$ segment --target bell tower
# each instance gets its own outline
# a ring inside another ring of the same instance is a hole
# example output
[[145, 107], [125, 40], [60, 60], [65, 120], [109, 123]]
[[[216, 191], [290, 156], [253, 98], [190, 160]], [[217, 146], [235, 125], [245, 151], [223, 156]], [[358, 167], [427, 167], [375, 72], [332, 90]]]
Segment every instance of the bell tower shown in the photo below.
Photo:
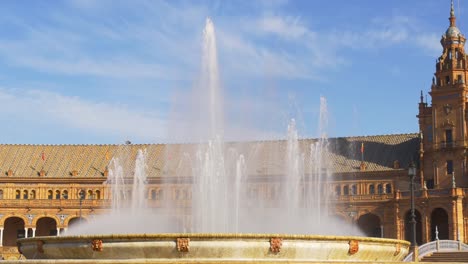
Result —
[[436, 61], [436, 70], [432, 82], [430, 93], [433, 105], [429, 106], [424, 100], [422, 92], [420, 101], [418, 118], [420, 131], [423, 136], [421, 148], [421, 168], [424, 173], [421, 180], [426, 182], [428, 188], [439, 188], [468, 187], [468, 177], [466, 168], [467, 136], [466, 126], [468, 119], [468, 88], [466, 84], [468, 73], [466, 62], [467, 58], [464, 47], [466, 39], [457, 27], [455, 14], [452, 0], [449, 21], [449, 27], [443, 35], [440, 42], [443, 48], [442, 54]]

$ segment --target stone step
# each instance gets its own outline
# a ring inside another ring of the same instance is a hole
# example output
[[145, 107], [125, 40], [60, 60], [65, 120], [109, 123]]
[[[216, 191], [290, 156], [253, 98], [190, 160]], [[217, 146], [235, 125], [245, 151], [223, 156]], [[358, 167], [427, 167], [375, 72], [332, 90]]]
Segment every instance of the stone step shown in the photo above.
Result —
[[463, 262], [467, 263], [468, 261], [468, 251], [453, 251], [447, 252], [449, 251], [445, 251], [443, 252], [436, 252], [430, 255], [426, 256], [421, 259], [422, 262]]

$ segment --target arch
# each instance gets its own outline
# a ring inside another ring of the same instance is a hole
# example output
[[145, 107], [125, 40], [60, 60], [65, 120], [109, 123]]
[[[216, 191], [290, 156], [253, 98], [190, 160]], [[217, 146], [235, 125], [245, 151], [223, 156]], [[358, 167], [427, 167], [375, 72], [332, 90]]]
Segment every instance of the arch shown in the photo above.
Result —
[[436, 208], [432, 211], [431, 216], [431, 240], [435, 240], [436, 238], [435, 233], [436, 227], [437, 225], [438, 233], [438, 238], [442, 240], [443, 239], [449, 239], [449, 228], [448, 224], [449, 218], [447, 212], [442, 208]]
[[97, 199], [101, 199], [101, 191], [100, 190], [96, 190], [95, 193], [95, 198]]
[[0, 189], [0, 199], [3, 199], [3, 191], [4, 190]]
[[[419, 211], [415, 209], [416, 230], [416, 242], [419, 246], [420, 245], [422, 244], [422, 228], [421, 215]], [[410, 222], [411, 218], [411, 210], [408, 210], [408, 211], [405, 216], [405, 240], [410, 241], [412, 240], [412, 227]]]
[[376, 215], [371, 213], [366, 213], [368, 214], [361, 215], [358, 220], [357, 223], [359, 228], [364, 232], [366, 236], [371, 237], [381, 237], [381, 222], [380, 218]]
[[151, 192], [151, 198], [152, 200], [156, 200], [156, 190], [152, 189]]
[[87, 199], [94, 199], [94, 192], [92, 190], [88, 190], [87, 193]]
[[378, 194], [383, 194], [383, 185], [382, 184], [378, 184], [377, 189]]
[[53, 191], [52, 190], [48, 190], [47, 195], [47, 199], [53, 199]]
[[16, 240], [19, 238], [24, 238], [25, 236], [25, 223], [24, 219], [14, 216], [16, 217], [10, 217], [6, 219], [4, 223], [3, 240], [3, 246], [12, 247], [16, 246]]
[[340, 196], [341, 194], [341, 187], [342, 186], [339, 185], [335, 186], [335, 194], [336, 196]]
[[369, 194], [375, 194], [375, 188], [374, 184], [370, 184], [369, 187]]
[[36, 231], [35, 235], [38, 236], [56, 236], [57, 234], [57, 223], [55, 219], [50, 217], [42, 217], [37, 220], [36, 225]]
[[351, 195], [357, 195], [357, 188], [356, 184], [353, 184], [351, 187]]
[[68, 191], [66, 190], [65, 189], [62, 193], [63, 200], [64, 199], [68, 199]]
[[23, 199], [27, 200], [28, 198], [29, 200], [29, 194], [28, 190], [23, 190]]
[[15, 193], [15, 199], [20, 199], [21, 198], [21, 194], [20, 190], [16, 190]]
[[388, 184], [385, 184], [385, 193], [390, 194], [392, 193], [392, 185], [390, 183], [386, 183]]
[[350, 186], [346, 185], [343, 187], [343, 191], [344, 195], [349, 195], [349, 187]]
[[55, 193], [55, 199], [61, 199], [61, 194], [60, 190], [56, 190]]
[[30, 199], [36, 199], [36, 191], [35, 190], [31, 190], [30, 194], [29, 198], [30, 196]]

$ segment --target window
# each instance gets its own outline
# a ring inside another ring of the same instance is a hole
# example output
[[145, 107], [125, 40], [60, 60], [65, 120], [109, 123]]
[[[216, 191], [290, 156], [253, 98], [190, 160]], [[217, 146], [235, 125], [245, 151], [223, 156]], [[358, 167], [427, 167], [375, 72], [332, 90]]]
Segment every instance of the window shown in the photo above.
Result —
[[55, 195], [55, 199], [60, 199], [61, 198], [61, 194], [59, 190], [56, 190]]
[[87, 197], [88, 195], [88, 199], [94, 199], [94, 195], [92, 190], [88, 190], [87, 194], [88, 193]]
[[445, 139], [446, 143], [451, 143], [453, 142], [452, 131], [451, 129], [447, 129], [446, 131], [445, 129]]
[[458, 75], [457, 78], [457, 82], [459, 83], [463, 83], [462, 79], [462, 75]]
[[375, 188], [374, 184], [370, 184], [372, 185], [369, 185], [369, 194], [375, 194]]
[[156, 190], [151, 190], [151, 198], [152, 200], [156, 200]]
[[351, 189], [352, 193], [350, 194], [355, 195], [357, 194], [357, 186], [356, 185], [352, 185]]
[[380, 184], [378, 186], [378, 194], [383, 194], [383, 186], [384, 185]]
[[36, 197], [36, 191], [34, 190], [33, 189], [30, 193], [30, 197], [29, 195], [30, 199], [35, 199]]
[[341, 194], [341, 188], [339, 185], [335, 187], [335, 192], [336, 196], [340, 196]]
[[350, 186], [346, 185], [343, 187], [343, 191], [344, 195], [349, 195], [349, 187]]
[[23, 193], [23, 199], [28, 199], [29, 198], [29, 194], [27, 190], [24, 190]]
[[452, 174], [453, 172], [453, 160], [447, 160], [446, 162], [447, 174]]
[[49, 199], [53, 199], [53, 193], [51, 189], [50, 191], [49, 189], [47, 198]]
[[426, 181], [426, 187], [429, 189], [434, 189], [434, 181], [433, 179], [429, 179], [427, 180]]
[[388, 194], [392, 193], [392, 188], [391, 184], [387, 183], [385, 186], [385, 192]]
[[64, 199], [68, 199], [68, 191], [66, 190], [65, 189], [62, 193], [63, 200]]
[[0, 199], [3, 199], [3, 190], [0, 190]]
[[100, 190], [96, 190], [95, 193], [95, 198], [97, 199], [101, 199], [101, 194]]
[[21, 199], [21, 194], [20, 190], [16, 190], [15, 195], [15, 199]]

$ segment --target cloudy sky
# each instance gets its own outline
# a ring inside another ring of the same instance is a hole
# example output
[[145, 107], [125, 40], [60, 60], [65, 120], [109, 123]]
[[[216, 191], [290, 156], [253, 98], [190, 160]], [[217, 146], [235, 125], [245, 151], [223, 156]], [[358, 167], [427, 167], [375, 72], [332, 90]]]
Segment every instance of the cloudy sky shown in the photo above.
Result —
[[[435, 60], [441, 54], [440, 37], [447, 28], [450, 5], [450, 0], [398, 0], [386, 1], [364, 0], [320, 0], [194, 1], [120, 0], [18, 1], [0, 2], [0, 121], [2, 125], [0, 143], [23, 144], [82, 144], [121, 143], [127, 140], [137, 143], [172, 142], [171, 136], [177, 129], [178, 116], [183, 115], [184, 107], [179, 107], [192, 95], [201, 71], [202, 34], [206, 18], [210, 16], [215, 26], [221, 84], [224, 94], [226, 129], [231, 138], [254, 139], [285, 138], [289, 120], [295, 117], [301, 137], [317, 137], [321, 95], [327, 99], [328, 134], [333, 137], [417, 132], [417, 106], [421, 89], [427, 95], [435, 68]], [[463, 33], [468, 20], [466, 13], [468, 2], [455, 0], [457, 23]]]

